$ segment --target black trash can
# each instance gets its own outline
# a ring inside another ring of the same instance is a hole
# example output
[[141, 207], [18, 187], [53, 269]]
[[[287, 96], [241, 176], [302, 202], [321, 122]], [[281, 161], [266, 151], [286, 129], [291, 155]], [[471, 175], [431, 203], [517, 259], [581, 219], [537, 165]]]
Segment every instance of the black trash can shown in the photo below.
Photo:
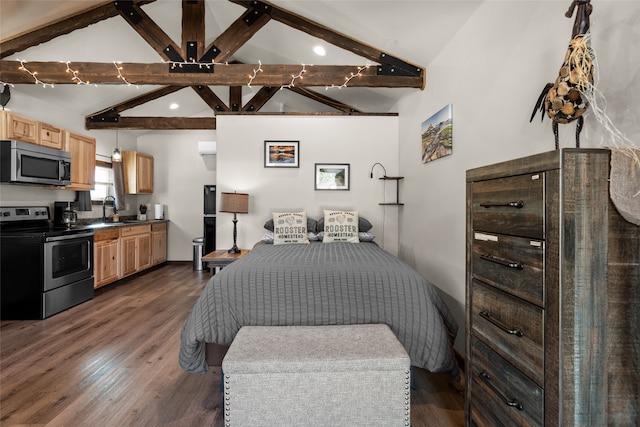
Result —
[[193, 238], [193, 270], [200, 271], [204, 270], [202, 259], [203, 255], [204, 241], [204, 237]]

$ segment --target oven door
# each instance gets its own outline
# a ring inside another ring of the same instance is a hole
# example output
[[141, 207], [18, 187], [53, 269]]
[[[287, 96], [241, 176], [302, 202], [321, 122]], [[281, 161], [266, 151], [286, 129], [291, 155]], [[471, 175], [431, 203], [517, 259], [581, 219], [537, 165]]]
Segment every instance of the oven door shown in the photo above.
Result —
[[44, 292], [54, 289], [86, 279], [93, 278], [93, 243], [94, 237], [93, 232], [87, 233], [75, 234], [52, 237], [46, 237], [44, 245]]

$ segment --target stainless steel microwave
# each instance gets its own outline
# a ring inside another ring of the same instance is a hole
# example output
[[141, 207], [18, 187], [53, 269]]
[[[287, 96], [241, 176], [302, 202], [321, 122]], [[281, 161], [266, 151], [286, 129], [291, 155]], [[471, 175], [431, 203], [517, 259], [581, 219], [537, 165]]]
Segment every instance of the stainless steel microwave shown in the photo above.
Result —
[[71, 153], [65, 151], [14, 140], [0, 140], [0, 182], [45, 185], [62, 186], [71, 185]]

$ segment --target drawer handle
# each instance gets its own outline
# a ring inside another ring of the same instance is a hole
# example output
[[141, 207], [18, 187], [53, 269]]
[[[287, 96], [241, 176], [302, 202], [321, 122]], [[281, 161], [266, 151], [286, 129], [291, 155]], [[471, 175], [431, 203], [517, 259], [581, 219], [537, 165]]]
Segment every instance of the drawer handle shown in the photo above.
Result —
[[524, 207], [524, 201], [520, 200], [517, 201], [504, 203], [481, 203], [480, 206], [485, 208], [496, 207], [511, 207], [515, 208], [520, 209]]
[[521, 330], [508, 327], [508, 326], [496, 319], [492, 317], [490, 313], [486, 311], [480, 311], [479, 315], [503, 331], [509, 334], [514, 335], [518, 337], [523, 337], [524, 333]]
[[493, 256], [489, 254], [481, 254], [480, 258], [500, 265], [519, 270], [523, 270], [523, 264], [513, 261], [508, 260], [503, 258]]
[[501, 392], [491, 383], [491, 378], [485, 371], [478, 373], [482, 379], [498, 396], [506, 405], [510, 406], [522, 411], [524, 409], [522, 404], [516, 399], [510, 400], [503, 396]]

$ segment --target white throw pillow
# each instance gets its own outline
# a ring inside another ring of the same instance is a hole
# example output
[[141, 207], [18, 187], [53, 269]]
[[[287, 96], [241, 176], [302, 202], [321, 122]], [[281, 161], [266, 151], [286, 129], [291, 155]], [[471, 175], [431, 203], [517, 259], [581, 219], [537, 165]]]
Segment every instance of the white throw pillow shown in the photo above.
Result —
[[273, 231], [274, 238], [273, 243], [274, 245], [283, 244], [309, 244], [307, 225], [306, 211], [302, 211], [300, 212], [273, 212], [274, 232]]
[[338, 242], [359, 243], [358, 230], [358, 221], [359, 211], [329, 210], [324, 210], [324, 228], [323, 243]]

